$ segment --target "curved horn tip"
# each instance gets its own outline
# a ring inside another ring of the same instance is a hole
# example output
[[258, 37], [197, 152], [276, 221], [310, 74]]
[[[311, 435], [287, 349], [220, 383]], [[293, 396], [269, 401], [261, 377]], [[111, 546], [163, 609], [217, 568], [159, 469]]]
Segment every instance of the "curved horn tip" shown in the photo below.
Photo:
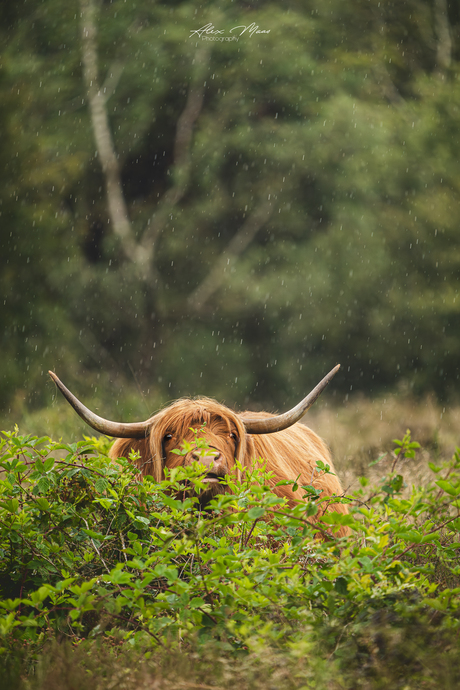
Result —
[[340, 364], [337, 364], [317, 385], [301, 402], [289, 411], [283, 414], [261, 419], [256, 419], [246, 418], [243, 420], [247, 432], [251, 434], [260, 434], [271, 433], [283, 430], [296, 423], [314, 403], [340, 368]]
[[81, 418], [91, 427], [95, 430], [107, 435], [119, 438], [145, 438], [148, 432], [152, 422], [153, 417], [144, 422], [126, 423], [113, 422], [97, 415], [79, 401], [66, 387], [60, 380], [54, 372], [48, 371], [51, 377], [65, 398]]

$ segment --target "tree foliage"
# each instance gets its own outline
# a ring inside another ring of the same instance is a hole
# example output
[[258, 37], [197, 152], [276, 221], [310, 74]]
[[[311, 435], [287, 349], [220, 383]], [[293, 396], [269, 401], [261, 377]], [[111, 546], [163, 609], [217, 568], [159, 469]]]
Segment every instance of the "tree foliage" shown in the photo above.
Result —
[[[1, 231], [2, 406], [18, 412], [23, 404], [41, 404], [47, 395], [42, 372], [51, 367], [89, 394], [91, 381], [111, 391], [138, 379], [154, 400], [202, 392], [243, 404], [249, 398], [264, 404], [283, 406], [304, 392], [306, 374], [313, 380], [338, 360], [345, 365], [338, 389], [373, 391], [405, 381], [417, 391], [433, 390], [442, 397], [454, 392], [458, 378], [459, 254], [457, 238], [460, 80], [458, 40], [460, 17], [456, 6], [443, 0], [398, 3], [357, 0], [275, 4], [234, 2], [224, 10], [217, 3], [157, 2], [140, 7], [131, 1], [34, 1], [2, 7], [0, 90], [2, 94]], [[270, 33], [241, 34], [237, 42], [213, 41], [191, 32], [210, 23], [230, 37], [230, 28], [253, 24]]]

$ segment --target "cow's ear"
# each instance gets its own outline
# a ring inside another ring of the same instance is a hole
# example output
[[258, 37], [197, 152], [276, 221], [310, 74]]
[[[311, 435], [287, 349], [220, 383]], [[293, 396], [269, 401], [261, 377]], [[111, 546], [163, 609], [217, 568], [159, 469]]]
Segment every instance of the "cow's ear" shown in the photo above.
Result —
[[150, 463], [150, 457], [149, 438], [144, 438], [142, 439], [117, 439], [111, 449], [109, 455], [112, 460], [122, 457], [128, 459], [132, 450], [140, 455], [136, 463], [143, 474], [147, 474], [146, 469]]

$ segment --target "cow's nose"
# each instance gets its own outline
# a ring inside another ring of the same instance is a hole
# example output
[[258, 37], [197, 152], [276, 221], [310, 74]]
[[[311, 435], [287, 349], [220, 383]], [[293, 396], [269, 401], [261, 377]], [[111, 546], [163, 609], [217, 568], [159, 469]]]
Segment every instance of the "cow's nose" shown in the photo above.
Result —
[[192, 453], [191, 459], [203, 465], [210, 470], [217, 467], [220, 463], [222, 456], [220, 452], [217, 452], [213, 454], [205, 455], [201, 455], [195, 452], [196, 453]]

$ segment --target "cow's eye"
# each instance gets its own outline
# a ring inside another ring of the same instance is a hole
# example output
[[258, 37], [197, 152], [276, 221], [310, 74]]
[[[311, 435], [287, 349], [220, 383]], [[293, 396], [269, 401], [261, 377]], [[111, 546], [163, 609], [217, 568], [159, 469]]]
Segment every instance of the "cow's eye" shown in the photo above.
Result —
[[230, 438], [231, 438], [235, 441], [237, 442], [238, 441], [238, 437], [236, 433], [232, 432], [230, 434]]
[[172, 434], [166, 434], [163, 439], [164, 443], [166, 441], [168, 441], [172, 439]]

